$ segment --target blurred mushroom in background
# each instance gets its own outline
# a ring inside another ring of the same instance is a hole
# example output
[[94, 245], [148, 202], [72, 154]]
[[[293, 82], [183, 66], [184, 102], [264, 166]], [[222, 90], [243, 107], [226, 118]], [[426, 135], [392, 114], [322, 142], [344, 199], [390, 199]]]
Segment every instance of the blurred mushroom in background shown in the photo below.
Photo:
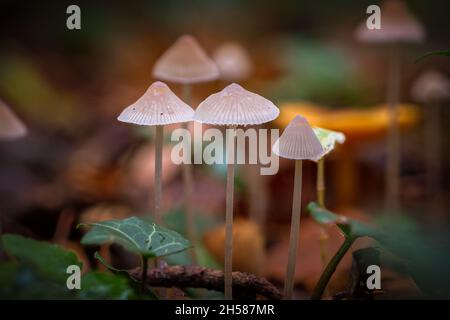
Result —
[[219, 69], [220, 73], [220, 79], [226, 82], [241, 82], [247, 80], [251, 75], [253, 71], [253, 65], [251, 59], [249, 55], [242, 45], [235, 42], [227, 42], [222, 44], [213, 52], [212, 56]]
[[441, 192], [442, 158], [441, 154], [442, 144], [441, 122], [442, 120], [441, 106], [444, 101], [450, 99], [450, 80], [446, 75], [434, 70], [425, 70], [417, 79], [414, 83], [411, 90], [411, 95], [414, 100], [423, 104], [425, 137], [425, 153], [424, 151], [425, 162], [426, 190], [431, 212], [437, 212], [439, 217], [444, 214], [442, 206]]
[[1, 99], [0, 102], [0, 140], [12, 140], [20, 138], [26, 135], [27, 130], [24, 124], [12, 111]]
[[401, 159], [400, 154], [400, 135], [398, 123], [398, 108], [400, 100], [401, 78], [401, 51], [404, 43], [418, 43], [423, 41], [425, 37], [425, 32], [423, 27], [420, 23], [408, 9], [403, 0], [386, 0], [382, 3], [381, 10], [381, 29], [369, 29], [365, 21], [356, 29], [356, 39], [362, 42], [380, 44], [386, 44], [389, 55], [389, 60], [387, 86], [387, 99], [389, 114], [389, 125], [387, 145], [387, 159], [385, 197], [385, 209], [396, 214], [400, 208], [399, 200]]

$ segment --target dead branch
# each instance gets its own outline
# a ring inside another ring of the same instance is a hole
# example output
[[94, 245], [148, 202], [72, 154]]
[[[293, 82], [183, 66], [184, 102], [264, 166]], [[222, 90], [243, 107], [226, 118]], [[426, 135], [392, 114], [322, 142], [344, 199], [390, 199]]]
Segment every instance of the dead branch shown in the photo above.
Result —
[[[165, 266], [167, 267], [156, 269], [150, 269], [147, 273], [147, 281], [148, 285], [158, 287], [202, 288], [223, 292], [224, 288], [224, 275], [222, 270], [215, 270], [199, 266]], [[233, 284], [233, 294], [235, 299], [255, 299], [259, 296], [272, 300], [278, 300], [283, 297], [276, 287], [264, 278], [260, 278], [252, 274], [241, 272], [233, 272], [232, 276]], [[140, 280], [141, 276], [141, 269], [137, 268], [130, 271], [130, 275], [136, 280]]]

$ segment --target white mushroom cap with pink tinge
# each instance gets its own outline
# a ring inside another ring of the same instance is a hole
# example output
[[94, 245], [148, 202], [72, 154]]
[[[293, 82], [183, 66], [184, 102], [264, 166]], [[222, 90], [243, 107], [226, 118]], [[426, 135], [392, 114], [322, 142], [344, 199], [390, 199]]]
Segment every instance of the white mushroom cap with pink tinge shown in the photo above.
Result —
[[143, 95], [134, 103], [122, 111], [122, 112], [118, 118], [119, 121], [141, 125], [153, 126], [154, 125], [164, 125], [191, 121], [195, 111], [188, 105], [175, 95], [165, 83], [158, 81], [152, 84]]
[[17, 139], [26, 135], [27, 131], [26, 127], [23, 123], [12, 111], [4, 102], [0, 100], [0, 140], [10, 140]]
[[211, 95], [202, 102], [197, 108], [194, 115], [194, 120], [201, 123], [216, 125], [237, 125], [241, 126], [262, 124], [273, 120], [279, 116], [279, 109], [269, 100], [259, 95], [246, 90], [238, 84], [232, 83], [219, 92]]
[[153, 76], [158, 79], [175, 83], [187, 84], [211, 81], [218, 79], [219, 75], [219, 70], [214, 61], [210, 59], [194, 37], [188, 35], [184, 35], [177, 39], [175, 43], [158, 59], [153, 69]]
[[369, 29], [366, 25], [366, 21], [360, 24], [356, 31], [356, 38], [360, 41], [364, 42], [383, 43], [410, 42], [420, 42], [424, 40], [425, 36], [425, 32], [423, 27], [415, 17], [408, 9], [404, 1], [402, 0], [385, 0], [381, 7], [381, 29]]
[[421, 102], [426, 102], [441, 101], [450, 98], [450, 80], [446, 75], [434, 70], [428, 70], [421, 74], [414, 84], [411, 90], [411, 94], [414, 100]]
[[273, 152], [279, 156], [284, 158], [298, 160], [316, 160], [325, 152], [319, 140], [308, 122], [304, 117], [297, 115], [288, 125], [273, 146]]
[[218, 47], [214, 52], [212, 56], [220, 71], [220, 78], [227, 81], [235, 81], [244, 80], [249, 77], [251, 73], [253, 68], [251, 60], [247, 52], [240, 44], [232, 42], [227, 42]]

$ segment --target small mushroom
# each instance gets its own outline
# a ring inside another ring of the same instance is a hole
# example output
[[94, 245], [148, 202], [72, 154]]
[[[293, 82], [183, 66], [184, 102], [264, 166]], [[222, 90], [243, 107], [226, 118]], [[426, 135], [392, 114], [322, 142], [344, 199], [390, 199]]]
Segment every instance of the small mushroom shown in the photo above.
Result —
[[185, 103], [175, 95], [165, 83], [157, 81], [152, 84], [147, 90], [144, 95], [131, 105], [122, 111], [118, 118], [119, 121], [140, 125], [152, 126], [156, 126], [155, 149], [155, 199], [154, 218], [156, 223], [162, 223], [161, 210], [162, 184], [161, 178], [162, 170], [162, 159], [163, 131], [164, 125], [191, 121], [194, 113], [191, 107]]
[[225, 81], [242, 81], [247, 79], [251, 74], [253, 70], [252, 62], [249, 55], [245, 49], [239, 44], [234, 42], [233, 42], [226, 42], [221, 45], [214, 51], [212, 56], [218, 67], [220, 71], [220, 78]]
[[189, 35], [183, 35], [158, 59], [153, 69], [153, 76], [158, 79], [175, 83], [188, 84], [212, 81], [217, 79], [219, 76], [219, 71], [215, 63], [211, 60], [195, 38]]
[[425, 37], [425, 32], [423, 27], [412, 13], [408, 9], [404, 1], [402, 0], [386, 0], [382, 3], [381, 10], [381, 29], [369, 29], [364, 21], [359, 25], [356, 31], [356, 37], [360, 42], [379, 43], [419, 42], [423, 41]]
[[356, 38], [361, 42], [389, 44], [389, 63], [387, 85], [387, 97], [389, 108], [389, 115], [390, 123], [387, 148], [388, 148], [388, 154], [386, 176], [386, 209], [394, 212], [398, 210], [399, 177], [400, 167], [400, 156], [399, 152], [400, 138], [400, 132], [397, 124], [399, 97], [400, 93], [401, 74], [400, 70], [401, 64], [401, 44], [420, 42], [424, 40], [425, 34], [423, 27], [408, 9], [403, 0], [386, 0], [381, 7], [382, 16], [381, 25], [381, 29], [371, 29], [367, 28], [365, 21], [356, 29]]
[[324, 149], [307, 121], [304, 117], [298, 115], [291, 121], [273, 147], [274, 153], [281, 157], [295, 160], [295, 169], [293, 199], [292, 214], [289, 249], [288, 260], [284, 290], [284, 299], [291, 299], [293, 292], [295, 271], [296, 259], [299, 235], [301, 207], [302, 171], [302, 160], [313, 160], [317, 159], [324, 153]]
[[[153, 68], [153, 76], [158, 79], [165, 80], [170, 82], [182, 84], [183, 90], [183, 99], [187, 104], [192, 105], [191, 96], [191, 84], [205, 82], [216, 80], [219, 76], [219, 70], [214, 61], [209, 58], [205, 51], [194, 37], [189, 35], [183, 35], [177, 39], [173, 45], [158, 59]], [[195, 244], [196, 240], [194, 220], [192, 194], [193, 184], [193, 169], [191, 165], [187, 164], [183, 166], [183, 176], [187, 231], [187, 237]], [[183, 123], [183, 128], [188, 129], [189, 123]], [[196, 260], [195, 252], [192, 249], [192, 258]]]
[[440, 104], [444, 101], [450, 99], [450, 81], [447, 76], [434, 70], [427, 70], [420, 75], [413, 85], [411, 95], [415, 100], [424, 104], [425, 124], [425, 145], [426, 181], [427, 192], [431, 204], [434, 197], [439, 190], [440, 186], [440, 181], [442, 162], [440, 151], [441, 147], [441, 108]]
[[200, 104], [195, 112], [194, 120], [203, 123], [224, 126], [229, 126], [231, 130], [227, 135], [227, 140], [226, 144], [227, 152], [227, 172], [226, 205], [225, 254], [224, 261], [225, 269], [224, 273], [225, 279], [225, 299], [232, 299], [232, 236], [233, 214], [234, 176], [235, 150], [235, 130], [236, 126], [256, 125], [272, 121], [279, 116], [279, 109], [270, 101], [259, 95], [246, 90], [238, 84], [232, 83], [221, 91], [211, 95], [202, 102]]
[[436, 102], [437, 103], [450, 98], [450, 80], [446, 75], [439, 72], [435, 70], [426, 70], [421, 74], [414, 83], [411, 90], [411, 94], [412, 98], [418, 102], [425, 103], [427, 104]]
[[12, 140], [20, 138], [27, 134], [27, 130], [23, 123], [12, 111], [1, 99], [0, 101], [0, 140]]

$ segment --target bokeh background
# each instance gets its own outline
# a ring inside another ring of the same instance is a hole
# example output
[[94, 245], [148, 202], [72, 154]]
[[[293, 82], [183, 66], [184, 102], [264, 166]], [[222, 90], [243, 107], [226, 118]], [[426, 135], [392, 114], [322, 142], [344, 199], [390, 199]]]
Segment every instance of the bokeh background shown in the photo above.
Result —
[[[151, 207], [153, 190], [153, 129], [137, 128], [116, 121], [121, 110], [136, 100], [154, 80], [151, 71], [156, 60], [180, 35], [189, 34], [195, 36], [209, 54], [226, 41], [238, 42], [247, 50], [253, 64], [253, 73], [241, 85], [272, 100], [282, 111], [280, 118], [266, 127], [283, 129], [291, 118], [282, 108], [301, 113], [304, 108], [326, 110], [326, 114], [317, 114], [322, 126], [340, 127], [347, 135], [347, 142], [326, 159], [327, 205], [333, 211], [373, 223], [387, 223], [383, 209], [387, 122], [373, 129], [370, 115], [355, 119], [367, 125], [367, 132], [353, 131], [351, 122], [336, 123], [332, 115], [342, 110], [368, 111], [386, 101], [387, 56], [383, 46], [360, 43], [355, 40], [355, 29], [366, 17], [366, 7], [378, 1], [271, 1], [267, 0], [251, 1], [16, 1], [0, 0], [0, 96], [25, 123], [29, 131], [28, 136], [13, 142], [0, 142], [0, 207], [4, 232], [18, 233], [42, 240], [54, 241], [74, 249], [87, 261], [87, 268], [96, 268], [90, 257], [91, 250], [77, 245], [81, 232], [75, 229], [76, 223], [88, 218], [103, 219], [148, 214]], [[450, 4], [445, 0], [424, 1], [412, 0], [406, 3], [427, 31], [424, 43], [407, 45], [402, 54], [401, 102], [416, 105], [407, 112], [401, 140], [401, 226], [415, 231], [427, 240], [436, 235], [435, 248], [448, 246], [450, 150], [450, 111], [448, 102], [442, 102], [441, 139], [442, 174], [438, 190], [430, 198], [425, 189], [425, 146], [423, 124], [424, 107], [411, 98], [411, 86], [423, 70], [434, 69], [449, 75], [450, 61], [445, 55], [416, 60], [428, 51], [447, 50], [450, 42], [448, 15]], [[272, 176], [259, 176], [254, 168], [240, 166], [237, 171], [235, 210], [235, 269], [262, 275], [281, 287], [286, 265], [293, 182], [293, 162], [281, 160], [279, 174]], [[220, 265], [223, 249], [223, 224], [225, 201], [225, 167], [195, 165], [195, 198], [199, 237], [209, 258]], [[322, 268], [318, 251], [319, 226], [305, 213], [302, 221], [296, 292], [297, 297], [305, 297], [315, 284]], [[183, 233], [182, 212], [183, 194], [181, 169], [170, 162], [170, 137], [167, 130], [164, 150], [163, 205], [168, 225]], [[391, 285], [391, 297], [414, 297], [420, 294], [411, 280], [394, 268], [385, 274]], [[315, 200], [316, 164], [306, 163], [304, 169], [303, 204]], [[219, 80], [193, 86], [193, 107], [212, 93], [222, 89], [228, 82]], [[66, 9], [72, 3], [81, 7], [82, 30], [66, 29]], [[332, 282], [334, 292], [344, 289], [352, 257], [347, 257]], [[112, 247], [111, 257], [119, 265], [133, 265], [133, 260], [120, 254], [120, 249]], [[329, 255], [338, 248], [342, 240], [337, 230], [330, 228]], [[171, 84], [173, 91], [181, 95], [181, 87]]]

